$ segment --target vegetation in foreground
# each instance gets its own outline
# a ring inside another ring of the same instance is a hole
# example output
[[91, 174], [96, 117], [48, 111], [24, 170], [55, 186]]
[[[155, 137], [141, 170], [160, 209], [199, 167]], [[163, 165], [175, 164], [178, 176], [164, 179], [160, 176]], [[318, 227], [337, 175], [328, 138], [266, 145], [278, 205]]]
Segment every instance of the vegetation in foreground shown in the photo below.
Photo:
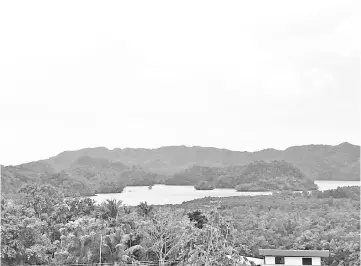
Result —
[[323, 260], [324, 265], [360, 265], [360, 215], [360, 187], [347, 187], [323, 192], [301, 193], [282, 192], [271, 196], [216, 198], [205, 198], [170, 206], [153, 206], [143, 203], [136, 207], [123, 206], [119, 201], [111, 200], [97, 206], [90, 198], [66, 198], [55, 188], [50, 185], [33, 186], [28, 184], [20, 189], [18, 199], [2, 198], [1, 203], [1, 265], [43, 264], [48, 265], [59, 265], [75, 263], [98, 263], [101, 238], [102, 240], [101, 262], [115, 263], [145, 261], [173, 261], [173, 265], [251, 265], [241, 256], [251, 256], [258, 257], [258, 248], [303, 249], [329, 249], [332, 256]]

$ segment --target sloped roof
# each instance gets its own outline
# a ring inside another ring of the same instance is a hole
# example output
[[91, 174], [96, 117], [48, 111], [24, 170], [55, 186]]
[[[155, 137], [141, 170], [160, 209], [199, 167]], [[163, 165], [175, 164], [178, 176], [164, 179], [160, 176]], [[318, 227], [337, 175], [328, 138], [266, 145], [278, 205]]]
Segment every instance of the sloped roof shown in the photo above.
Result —
[[246, 257], [248, 261], [254, 262], [256, 264], [263, 264], [264, 263], [264, 259], [262, 259], [251, 257]]
[[329, 250], [286, 250], [268, 249], [259, 249], [259, 255], [270, 256], [280, 256], [299, 257], [329, 257]]

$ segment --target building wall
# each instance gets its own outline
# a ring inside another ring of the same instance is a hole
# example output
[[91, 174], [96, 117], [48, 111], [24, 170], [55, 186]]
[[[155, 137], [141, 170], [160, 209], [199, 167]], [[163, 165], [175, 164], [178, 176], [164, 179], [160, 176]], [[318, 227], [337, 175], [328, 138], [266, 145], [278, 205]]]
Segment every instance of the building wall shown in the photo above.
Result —
[[[285, 257], [285, 264], [283, 265], [291, 265], [293, 266], [302, 265], [302, 257]], [[268, 265], [275, 265], [275, 257], [267, 256], [265, 258], [265, 264]], [[312, 265], [321, 265], [321, 258], [319, 257], [312, 257]]]
[[302, 257], [285, 257], [285, 265], [302, 265]]
[[321, 265], [321, 258], [319, 257], [312, 257], [312, 265]]
[[275, 257], [265, 256], [265, 264], [272, 264], [270, 265], [275, 264]]

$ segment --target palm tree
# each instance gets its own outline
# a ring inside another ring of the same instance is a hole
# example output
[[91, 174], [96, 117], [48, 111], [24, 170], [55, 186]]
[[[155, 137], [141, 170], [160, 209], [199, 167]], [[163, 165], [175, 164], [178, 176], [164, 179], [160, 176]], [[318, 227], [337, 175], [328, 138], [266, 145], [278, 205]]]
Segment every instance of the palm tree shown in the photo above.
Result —
[[105, 254], [106, 262], [113, 263], [117, 261], [127, 262], [131, 262], [134, 258], [138, 252], [142, 252], [144, 250], [142, 246], [139, 245], [139, 239], [132, 233], [129, 225], [125, 225], [121, 228], [114, 229], [112, 233], [104, 236], [102, 243], [102, 248], [101, 253]]
[[131, 207], [129, 206], [123, 206], [124, 213], [126, 214], [130, 214], [132, 211]]
[[103, 203], [104, 212], [104, 218], [116, 218], [119, 212], [120, 208], [122, 204], [122, 201], [118, 201], [115, 199], [107, 199], [105, 203]]
[[141, 216], [142, 214], [145, 218], [145, 216], [149, 216], [152, 210], [153, 210], [153, 206], [147, 204], [146, 200], [145, 202], [141, 202], [138, 206]]

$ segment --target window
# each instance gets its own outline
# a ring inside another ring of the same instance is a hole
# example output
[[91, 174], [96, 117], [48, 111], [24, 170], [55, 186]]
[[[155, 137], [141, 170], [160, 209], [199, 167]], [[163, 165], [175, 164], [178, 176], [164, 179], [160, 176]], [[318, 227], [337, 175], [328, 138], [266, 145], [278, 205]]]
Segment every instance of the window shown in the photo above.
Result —
[[302, 258], [302, 265], [312, 265], [312, 258]]
[[275, 257], [275, 264], [284, 264], [284, 257]]

